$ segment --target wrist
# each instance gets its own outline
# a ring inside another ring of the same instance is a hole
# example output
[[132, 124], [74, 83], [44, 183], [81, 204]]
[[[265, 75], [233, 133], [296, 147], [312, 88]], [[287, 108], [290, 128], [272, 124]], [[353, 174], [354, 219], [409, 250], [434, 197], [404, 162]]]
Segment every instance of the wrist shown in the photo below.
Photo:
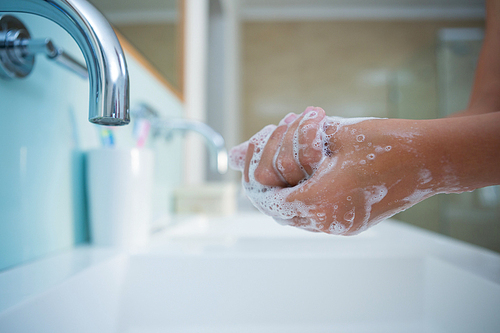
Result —
[[500, 160], [500, 112], [481, 115], [421, 121], [420, 127], [422, 134], [419, 138], [420, 149], [426, 164], [433, 175], [432, 187], [439, 193], [458, 193], [472, 190], [481, 187], [500, 184], [500, 177], [498, 171]]

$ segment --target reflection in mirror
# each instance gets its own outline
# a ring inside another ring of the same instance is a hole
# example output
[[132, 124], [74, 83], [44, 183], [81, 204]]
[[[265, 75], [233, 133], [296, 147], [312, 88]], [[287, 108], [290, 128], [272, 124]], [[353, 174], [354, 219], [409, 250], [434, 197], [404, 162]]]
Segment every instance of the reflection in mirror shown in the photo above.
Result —
[[134, 47], [139, 51], [142, 55], [176, 90], [181, 91], [182, 84], [181, 53], [181, 8], [180, 4], [182, 0], [88, 0], [102, 12], [118, 32]]

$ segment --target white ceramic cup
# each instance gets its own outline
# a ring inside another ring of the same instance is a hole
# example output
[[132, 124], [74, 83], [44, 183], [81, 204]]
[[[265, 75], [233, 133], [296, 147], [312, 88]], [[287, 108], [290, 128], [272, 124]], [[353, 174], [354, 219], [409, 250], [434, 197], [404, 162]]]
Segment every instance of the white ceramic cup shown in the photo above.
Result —
[[87, 151], [87, 193], [88, 197], [91, 241], [94, 245], [133, 248], [143, 245], [147, 242], [150, 234], [153, 184], [154, 174], [154, 152], [147, 149], [127, 149], [104, 148]]

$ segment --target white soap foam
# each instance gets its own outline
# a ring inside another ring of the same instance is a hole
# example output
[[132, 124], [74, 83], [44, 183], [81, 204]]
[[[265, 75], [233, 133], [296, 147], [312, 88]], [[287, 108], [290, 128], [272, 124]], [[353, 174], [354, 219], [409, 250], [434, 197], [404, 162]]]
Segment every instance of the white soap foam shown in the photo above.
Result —
[[244, 171], [246, 153], [247, 153], [249, 142], [247, 141], [245, 142], [232, 148], [229, 153], [229, 164], [230, 168], [231, 168], [238, 171]]
[[[312, 185], [311, 183], [306, 181], [317, 172], [322, 173], [328, 172], [337, 164], [337, 157], [331, 157], [331, 152], [326, 148], [335, 133], [345, 126], [355, 124], [363, 121], [379, 118], [351, 118], [329, 117], [325, 116], [317, 126], [316, 136], [313, 143], [313, 149], [322, 150], [323, 155], [320, 161], [312, 166], [313, 170], [312, 175], [308, 175], [304, 169], [304, 180], [294, 187], [280, 187], [263, 185], [256, 181], [254, 174], [262, 155], [264, 148], [276, 126], [272, 125], [267, 126], [249, 140], [255, 147], [248, 171], [249, 181], [247, 182], [243, 178], [243, 186], [251, 202], [262, 212], [273, 217], [277, 221], [282, 224], [291, 224], [294, 217], [299, 217], [299, 227], [309, 230], [320, 230], [324, 227], [322, 223], [327, 218], [323, 215], [308, 218], [317, 207], [298, 201], [289, 202], [287, 198], [291, 193]], [[245, 157], [243, 153], [246, 144], [248, 148], [248, 142], [231, 149], [231, 162], [231, 167], [241, 171], [244, 167]], [[335, 217], [329, 228], [330, 232], [340, 234], [349, 231], [350, 226], [345, 226], [346, 222], [352, 224], [356, 213], [353, 209], [351, 213], [344, 216], [344, 221], [339, 223]], [[299, 125], [293, 139], [294, 155], [298, 164], [299, 151], [298, 136]], [[317, 112], [310, 111], [303, 116], [301, 123], [319, 116]], [[275, 171], [279, 175], [282, 168], [278, 165]], [[364, 142], [364, 135], [356, 137]], [[283, 120], [279, 125], [287, 125]], [[308, 130], [312, 129], [308, 126], [304, 126]], [[328, 163], [323, 162], [329, 157]]]
[[369, 227], [379, 222], [380, 220], [375, 221], [372, 219], [370, 219], [371, 215], [372, 206], [377, 203], [378, 203], [384, 199], [388, 192], [388, 189], [383, 185], [376, 186], [370, 186], [364, 190], [365, 202], [365, 216], [362, 222], [356, 231], [356, 234], [365, 230]]
[[424, 190], [415, 190], [412, 194], [408, 196], [403, 199], [402, 200], [411, 206], [417, 203], [422, 201], [427, 198], [433, 194], [433, 191], [430, 189], [426, 189]]
[[333, 219], [333, 220], [328, 229], [331, 234], [340, 235], [345, 234], [348, 230], [348, 228], [343, 224], [345, 223], [341, 223], [336, 219], [336, 215]]
[[419, 178], [420, 184], [426, 184], [433, 180], [430, 170], [426, 169], [421, 169], [419, 173]]

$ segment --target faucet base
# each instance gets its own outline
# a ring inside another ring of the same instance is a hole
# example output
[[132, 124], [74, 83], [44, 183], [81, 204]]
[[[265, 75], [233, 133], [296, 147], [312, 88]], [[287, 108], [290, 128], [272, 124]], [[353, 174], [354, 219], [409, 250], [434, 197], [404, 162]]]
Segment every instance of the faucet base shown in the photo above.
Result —
[[35, 58], [32, 54], [23, 54], [19, 45], [22, 40], [30, 39], [30, 35], [27, 29], [23, 23], [15, 17], [10, 15], [0, 16], [0, 77], [7, 79], [23, 78], [30, 74], [34, 66]]

